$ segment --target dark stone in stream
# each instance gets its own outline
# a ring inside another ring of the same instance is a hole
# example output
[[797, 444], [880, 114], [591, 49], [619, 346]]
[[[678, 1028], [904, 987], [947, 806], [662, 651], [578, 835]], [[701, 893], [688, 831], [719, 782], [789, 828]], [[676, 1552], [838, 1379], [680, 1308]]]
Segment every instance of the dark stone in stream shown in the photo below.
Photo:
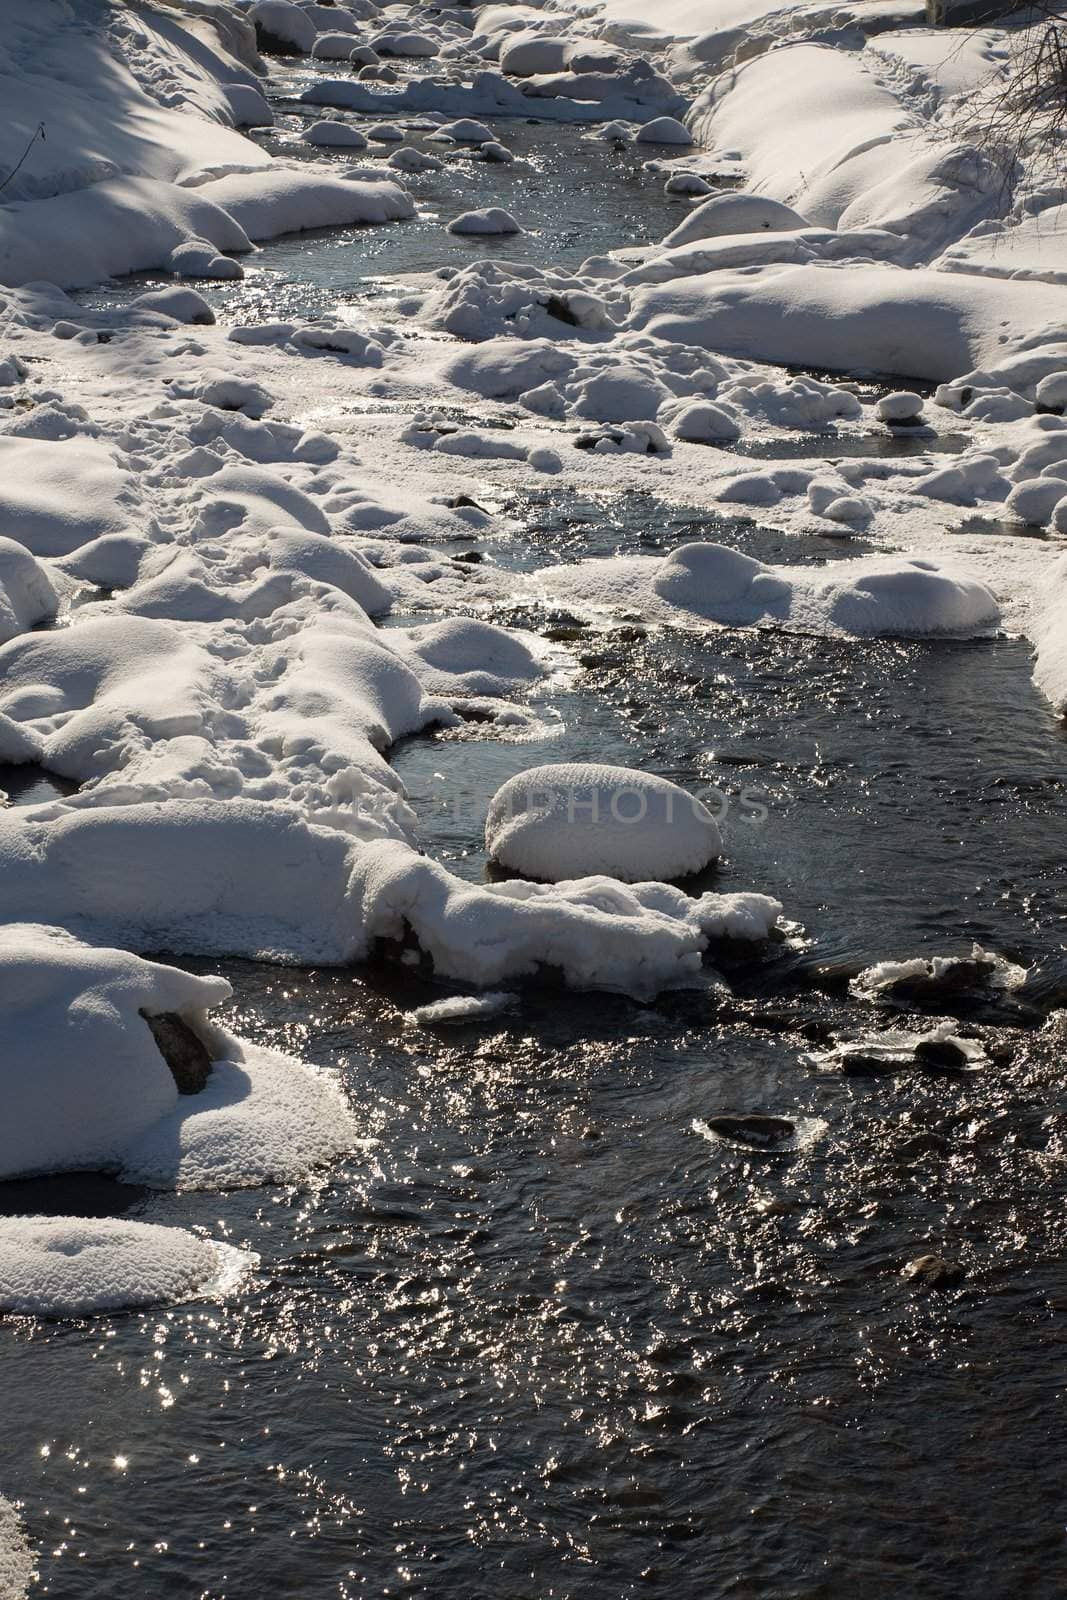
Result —
[[481, 564], [485, 559], [483, 553], [475, 550], [458, 553], [454, 556], [454, 561], [469, 564]]
[[858, 1047], [853, 1050], [845, 1050], [840, 1057], [841, 1070], [848, 1076], [880, 1076], [890, 1074], [900, 1070], [902, 1065], [900, 1058], [881, 1054], [873, 1050]]
[[942, 1072], [962, 1072], [968, 1067], [970, 1059], [966, 1051], [958, 1044], [948, 1038], [927, 1037], [922, 1039], [915, 1045], [913, 1053], [917, 1062], [929, 1069]]
[[954, 1287], [966, 1276], [962, 1263], [931, 1253], [915, 1257], [902, 1268], [900, 1277], [920, 1288], [935, 1289]]
[[204, 1089], [212, 1070], [211, 1058], [203, 1041], [178, 1013], [165, 1013], [150, 1015], [142, 1010], [140, 1014], [148, 1024], [158, 1047], [174, 1078], [180, 1094], [197, 1094]]
[[758, 1149], [773, 1149], [779, 1147], [793, 1138], [795, 1134], [795, 1124], [787, 1118], [759, 1113], [723, 1114], [707, 1118], [707, 1127], [718, 1135]]

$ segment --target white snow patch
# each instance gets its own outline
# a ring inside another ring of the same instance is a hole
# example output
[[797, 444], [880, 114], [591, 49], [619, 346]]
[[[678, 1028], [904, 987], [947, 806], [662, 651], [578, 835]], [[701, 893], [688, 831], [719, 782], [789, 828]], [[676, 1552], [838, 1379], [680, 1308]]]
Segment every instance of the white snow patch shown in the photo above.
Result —
[[187, 1230], [116, 1218], [92, 1219], [58, 1216], [17, 1216], [0, 1219], [0, 1311], [47, 1318], [68, 1318], [177, 1302], [194, 1297], [209, 1298], [230, 1290], [255, 1263], [256, 1257], [228, 1245], [199, 1237]]
[[485, 835], [488, 854], [505, 866], [540, 881], [556, 882], [601, 873], [629, 883], [676, 879], [699, 871], [720, 854], [721, 840], [714, 817], [700, 799], [664, 778], [638, 770], [597, 764], [567, 763], [535, 767], [512, 778], [494, 794], [487, 814]]

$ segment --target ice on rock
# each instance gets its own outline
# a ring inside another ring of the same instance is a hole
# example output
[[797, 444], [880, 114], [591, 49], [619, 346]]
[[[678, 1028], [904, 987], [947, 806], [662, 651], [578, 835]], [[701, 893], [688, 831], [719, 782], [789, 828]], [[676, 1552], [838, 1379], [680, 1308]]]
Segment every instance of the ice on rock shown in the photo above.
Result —
[[404, 133], [402, 128], [396, 124], [387, 122], [373, 124], [367, 128], [367, 135], [370, 140], [383, 143], [401, 143], [404, 138]]
[[4, 1600], [24, 1600], [34, 1576], [35, 1561], [15, 1508], [4, 1497], [0, 1495], [0, 1597]]
[[0, 537], [0, 646], [39, 623], [54, 618], [58, 609], [58, 597], [44, 568], [24, 546], [9, 538]]
[[55, 1320], [180, 1302], [195, 1296], [209, 1298], [234, 1286], [257, 1258], [228, 1245], [207, 1240], [186, 1230], [117, 1218], [88, 1219], [68, 1216], [17, 1216], [0, 1219], [0, 1311]]
[[515, 158], [510, 150], [497, 140], [490, 140], [482, 143], [479, 148], [479, 157], [486, 162], [496, 164], [512, 164]]
[[312, 124], [303, 134], [304, 141], [312, 145], [322, 147], [340, 147], [360, 149], [367, 148], [368, 141], [364, 134], [354, 125], [338, 120], [321, 120]]
[[448, 224], [448, 231], [453, 234], [486, 236], [516, 234], [523, 231], [520, 225], [510, 213], [498, 206], [464, 212]]
[[[220, 978], [194, 976], [117, 949], [90, 947], [57, 927], [14, 923], [0, 929], [0, 1064], [6, 1111], [0, 1130], [0, 1177], [75, 1170], [112, 1170], [127, 1180], [161, 1188], [219, 1188], [304, 1178], [314, 1166], [354, 1147], [356, 1126], [333, 1080], [292, 1059], [236, 1040], [210, 1024], [206, 1012], [231, 997], [230, 985]], [[206, 1090], [183, 1096], [145, 1018], [176, 1015], [202, 1040], [215, 1061]]]
[[485, 835], [488, 854], [504, 866], [540, 881], [557, 882], [602, 874], [630, 883], [675, 879], [699, 871], [720, 854], [721, 840], [715, 818], [699, 799], [666, 779], [637, 770], [603, 765], [572, 763], [537, 767], [513, 777], [494, 795], [487, 815]]

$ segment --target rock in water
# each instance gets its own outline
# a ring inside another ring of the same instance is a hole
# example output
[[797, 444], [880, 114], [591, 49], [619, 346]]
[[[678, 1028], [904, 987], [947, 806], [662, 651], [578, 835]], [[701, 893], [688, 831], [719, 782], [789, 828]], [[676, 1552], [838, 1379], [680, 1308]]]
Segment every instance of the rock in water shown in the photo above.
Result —
[[961, 1263], [929, 1252], [912, 1259], [901, 1270], [900, 1276], [918, 1287], [927, 1288], [947, 1288], [958, 1284], [965, 1275], [965, 1269]]
[[946, 1072], [959, 1072], [965, 1070], [969, 1064], [971, 1058], [961, 1044], [949, 1037], [930, 1036], [920, 1040], [915, 1046], [913, 1054], [917, 1062], [931, 1070]]
[[172, 1012], [150, 1015], [142, 1010], [140, 1014], [147, 1023], [163, 1057], [172, 1073], [180, 1094], [190, 1095], [200, 1093], [205, 1087], [212, 1070], [211, 1057], [202, 1040], [179, 1014]]
[[711, 1131], [724, 1138], [762, 1150], [779, 1148], [794, 1138], [796, 1131], [795, 1124], [787, 1118], [761, 1113], [745, 1113], [741, 1114], [723, 1114], [707, 1118], [706, 1125]]

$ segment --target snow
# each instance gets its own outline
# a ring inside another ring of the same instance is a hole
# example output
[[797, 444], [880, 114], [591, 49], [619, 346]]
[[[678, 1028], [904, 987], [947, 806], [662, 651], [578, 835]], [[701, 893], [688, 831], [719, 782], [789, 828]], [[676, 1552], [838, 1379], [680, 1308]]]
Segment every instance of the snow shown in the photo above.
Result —
[[[1001, 617], [996, 598], [987, 586], [954, 565], [921, 558], [877, 557], [834, 563], [826, 568], [773, 567], [716, 543], [682, 545], [665, 558], [618, 557], [541, 570], [536, 585], [547, 594], [596, 616], [628, 611], [656, 620], [743, 625], [772, 622], [805, 631], [856, 636], [964, 636], [991, 631]], [[752, 487], [743, 498], [747, 504], [774, 504], [781, 492], [770, 474], [752, 475]]]
[[415, 1009], [410, 1015], [410, 1021], [417, 1026], [428, 1028], [473, 1022], [494, 1016], [512, 1008], [518, 997], [510, 991], [488, 991], [478, 995], [468, 995], [448, 997]]
[[755, 359], [775, 359], [800, 366], [848, 370], [865, 369], [943, 382], [1006, 353], [1005, 348], [1020, 345], [1042, 324], [1067, 327], [1067, 288], [879, 265], [812, 264], [765, 269], [756, 273], [718, 272], [646, 287], [635, 293], [629, 325], [660, 338]]
[[[333, 1082], [297, 1061], [232, 1038], [211, 1026], [206, 1013], [230, 997], [226, 980], [191, 975], [121, 950], [89, 946], [57, 927], [15, 922], [0, 927], [0, 1028], [6, 1112], [0, 1130], [0, 1178], [79, 1169], [112, 1170], [128, 1181], [163, 1188], [216, 1188], [301, 1179], [315, 1166], [353, 1148], [355, 1127]], [[178, 1014], [215, 1059], [206, 1090], [182, 1097], [145, 1019], [146, 1015]]]
[[675, 879], [699, 871], [720, 854], [721, 840], [715, 819], [699, 798], [661, 777], [637, 770], [596, 764], [567, 763], [533, 768], [510, 779], [493, 797], [486, 819], [486, 848], [495, 861], [528, 877], [553, 882], [602, 873], [625, 882]]
[[687, 147], [693, 144], [693, 136], [685, 125], [672, 117], [666, 116], [654, 119], [639, 128], [635, 138], [640, 143], [658, 143], [682, 147]]
[[321, 120], [314, 123], [304, 131], [303, 137], [306, 142], [316, 146], [343, 147], [365, 149], [368, 142], [364, 134], [353, 125], [339, 120]]
[[0, 1311], [56, 1319], [152, 1306], [214, 1295], [233, 1286], [256, 1259], [234, 1247], [208, 1240], [182, 1229], [116, 1218], [86, 1219], [64, 1216], [17, 1216], [0, 1219]]
[[467, 235], [508, 235], [522, 232], [521, 227], [511, 214], [502, 208], [492, 207], [463, 213], [448, 224], [448, 231], [454, 234]]
[[0, 645], [38, 623], [54, 618], [58, 609], [58, 598], [45, 569], [24, 546], [11, 539], [0, 537]]
[[22, 1600], [27, 1593], [34, 1574], [35, 1562], [15, 1508], [4, 1497], [0, 1495], [0, 1597], [4, 1600]]
[[778, 233], [806, 228], [810, 225], [807, 220], [789, 207], [760, 195], [743, 192], [715, 194], [698, 206], [663, 241], [665, 247], [671, 248], [700, 240], [730, 235], [754, 233], [758, 230], [772, 230]]

